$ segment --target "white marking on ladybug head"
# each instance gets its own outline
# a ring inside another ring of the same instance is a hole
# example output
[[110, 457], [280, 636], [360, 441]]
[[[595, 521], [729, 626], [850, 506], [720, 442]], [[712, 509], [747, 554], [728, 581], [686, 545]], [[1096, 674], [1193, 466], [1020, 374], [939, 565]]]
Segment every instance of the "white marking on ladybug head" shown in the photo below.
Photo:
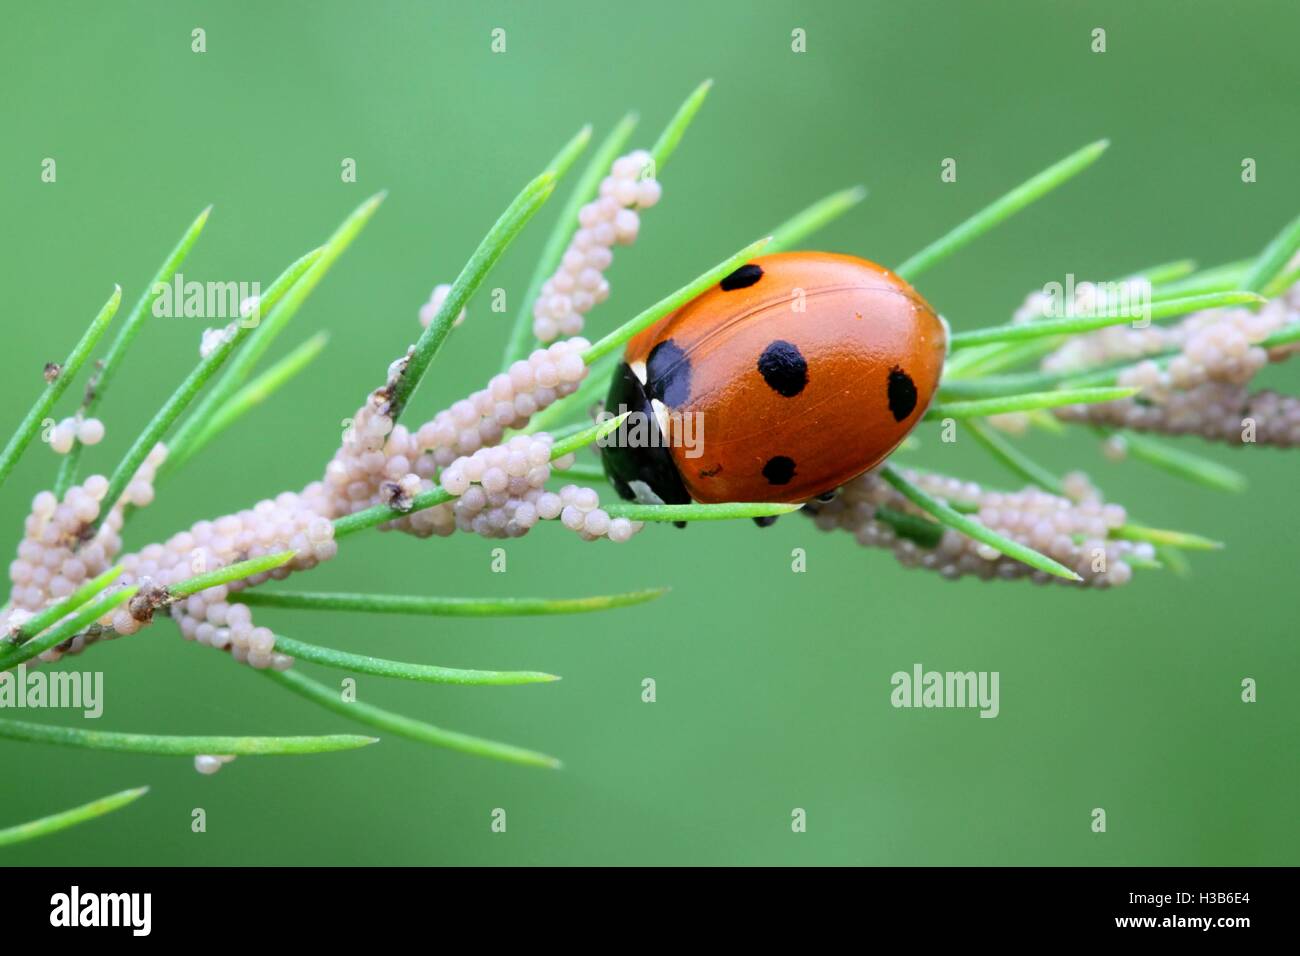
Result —
[[643, 387], [647, 382], [648, 378], [646, 364], [644, 361], [638, 361], [628, 364], [631, 370]]
[[651, 398], [651, 406], [661, 433], [666, 439], [670, 433], [670, 424], [668, 412], [663, 402], [658, 399]]
[[644, 504], [663, 505], [664, 501], [644, 482], [639, 480], [630, 480], [628, 485], [634, 496], [637, 503]]

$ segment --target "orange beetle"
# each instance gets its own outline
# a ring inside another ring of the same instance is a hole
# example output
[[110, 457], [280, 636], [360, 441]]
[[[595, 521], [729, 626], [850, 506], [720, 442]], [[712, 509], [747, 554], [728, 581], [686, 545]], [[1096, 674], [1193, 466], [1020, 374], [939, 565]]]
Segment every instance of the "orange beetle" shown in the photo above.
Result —
[[854, 256], [800, 252], [768, 255], [745, 264], [714, 287], [632, 339], [613, 378], [605, 409], [614, 414], [629, 411], [648, 424], [638, 442], [633, 426], [602, 451], [605, 472], [620, 496], [646, 503], [757, 501], [801, 502], [827, 494], [885, 459], [920, 421], [938, 387], [946, 352], [947, 325], [908, 283], [882, 267]]

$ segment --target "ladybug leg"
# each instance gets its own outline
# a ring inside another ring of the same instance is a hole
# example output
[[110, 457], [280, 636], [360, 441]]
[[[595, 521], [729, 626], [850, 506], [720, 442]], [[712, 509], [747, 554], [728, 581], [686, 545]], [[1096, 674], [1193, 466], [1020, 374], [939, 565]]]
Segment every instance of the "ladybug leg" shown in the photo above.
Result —
[[816, 500], [820, 502], [827, 502], [833, 500], [837, 495], [840, 489], [836, 488], [818, 495], [816, 496]]
[[769, 516], [755, 517], [752, 519], [757, 526], [761, 528], [771, 527], [777, 521], [778, 515], [770, 515]]

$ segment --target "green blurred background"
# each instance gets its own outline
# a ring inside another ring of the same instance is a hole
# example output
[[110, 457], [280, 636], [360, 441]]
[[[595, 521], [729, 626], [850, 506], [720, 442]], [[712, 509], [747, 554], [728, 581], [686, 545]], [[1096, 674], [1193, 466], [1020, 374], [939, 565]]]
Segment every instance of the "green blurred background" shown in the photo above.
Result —
[[[416, 311], [436, 282], [449, 281], [504, 204], [586, 120], [602, 134], [630, 107], [642, 112], [636, 144], [648, 146], [682, 97], [704, 76], [717, 79], [712, 95], [664, 176], [665, 198], [610, 274], [615, 292], [588, 328], [604, 331], [819, 196], [857, 181], [870, 186], [869, 200], [813, 243], [894, 264], [1027, 175], [1098, 136], [1114, 142], [1101, 164], [925, 277], [919, 287], [958, 329], [1004, 320], [1027, 291], [1068, 273], [1096, 279], [1188, 255], [1209, 266], [1253, 253], [1300, 209], [1296, 4], [1261, 2], [742, 3], [564, 3], [7, 4], [0, 39], [4, 428], [16, 422], [38, 388], [41, 362], [62, 356], [117, 280], [130, 304], [189, 220], [209, 201], [216, 209], [184, 271], [188, 278], [266, 282], [373, 191], [390, 190], [380, 213], [311, 299], [275, 354], [321, 328], [333, 337], [319, 363], [178, 474], [130, 529], [130, 547], [318, 477], [346, 417], [418, 331]], [[338, 560], [295, 586], [459, 595], [578, 595], [669, 584], [673, 592], [656, 604], [583, 617], [466, 622], [262, 612], [278, 630], [319, 644], [453, 666], [548, 669], [566, 678], [553, 686], [464, 689], [360, 678], [360, 697], [440, 724], [549, 751], [566, 762], [558, 773], [497, 764], [393, 738], [356, 753], [239, 760], [211, 779], [187, 761], [0, 743], [0, 826], [146, 782], [153, 792], [123, 813], [6, 852], [4, 862], [27, 864], [823, 863], [832, 864], [1296, 864], [1297, 664], [1292, 576], [1298, 555], [1294, 452], [1198, 448], [1249, 473], [1248, 493], [1217, 496], [1136, 464], [1108, 464], [1087, 436], [1034, 436], [1029, 447], [1055, 469], [1084, 468], [1140, 520], [1227, 540], [1226, 551], [1195, 557], [1192, 577], [1149, 572], [1115, 593], [939, 580], [792, 516], [763, 533], [748, 524], [650, 528], [629, 546], [590, 546], [551, 528], [509, 544], [509, 573], [490, 573], [491, 542], [466, 536], [425, 542], [372, 532], [348, 541]], [[162, 626], [70, 661], [106, 672], [104, 729], [182, 733], [324, 733], [352, 726]], [[201, 320], [153, 319], [102, 407], [109, 436], [86, 460], [103, 472], [194, 361]], [[424, 418], [494, 373], [508, 322], [479, 297], [427, 380], [413, 410]], [[891, 709], [889, 676], [913, 665], [1001, 672], [1001, 715]], [[51, 481], [55, 456], [37, 445], [4, 489], [0, 517], [14, 537], [32, 494]], [[553, 200], [489, 280], [517, 300], [560, 202]], [[968, 442], [942, 447], [927, 427], [920, 462], [995, 484], [1009, 480]], [[939, 183], [941, 158], [958, 158], [958, 183]], [[1242, 678], [1258, 680], [1259, 703], [1239, 702]], [[57, 184], [39, 182], [42, 158], [58, 160]], [[1258, 183], [1240, 182], [1242, 157], [1258, 160]], [[342, 158], [357, 159], [359, 183], [340, 182]], [[1108, 833], [1090, 832], [1091, 808], [1107, 809]], [[792, 548], [808, 551], [808, 573], [790, 573]], [[1090, 53], [1092, 28], [1107, 29], [1108, 52]], [[807, 809], [808, 832], [791, 833], [793, 807]], [[190, 52], [192, 28], [207, 30], [207, 53]], [[192, 808], [207, 810], [207, 833], [190, 832]], [[494, 27], [507, 30], [507, 53], [489, 52]], [[640, 702], [644, 677], [657, 680], [658, 703]], [[807, 30], [807, 53], [790, 52], [793, 28]], [[507, 833], [489, 831], [496, 807], [508, 811]], [[302, 666], [332, 684], [345, 675]]]

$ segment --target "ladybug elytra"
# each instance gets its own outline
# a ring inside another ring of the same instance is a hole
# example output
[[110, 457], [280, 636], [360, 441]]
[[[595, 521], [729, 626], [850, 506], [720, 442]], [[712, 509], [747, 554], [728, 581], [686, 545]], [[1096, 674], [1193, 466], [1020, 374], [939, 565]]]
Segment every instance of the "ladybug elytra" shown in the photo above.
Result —
[[836, 254], [802, 252], [767, 255], [742, 266], [715, 286], [630, 340], [605, 402], [609, 413], [629, 411], [649, 421], [662, 440], [612, 444], [602, 450], [608, 479], [623, 498], [644, 503], [801, 502], [827, 494], [885, 459], [920, 421], [938, 387], [946, 352], [946, 324], [909, 284], [883, 267], [859, 258]]

